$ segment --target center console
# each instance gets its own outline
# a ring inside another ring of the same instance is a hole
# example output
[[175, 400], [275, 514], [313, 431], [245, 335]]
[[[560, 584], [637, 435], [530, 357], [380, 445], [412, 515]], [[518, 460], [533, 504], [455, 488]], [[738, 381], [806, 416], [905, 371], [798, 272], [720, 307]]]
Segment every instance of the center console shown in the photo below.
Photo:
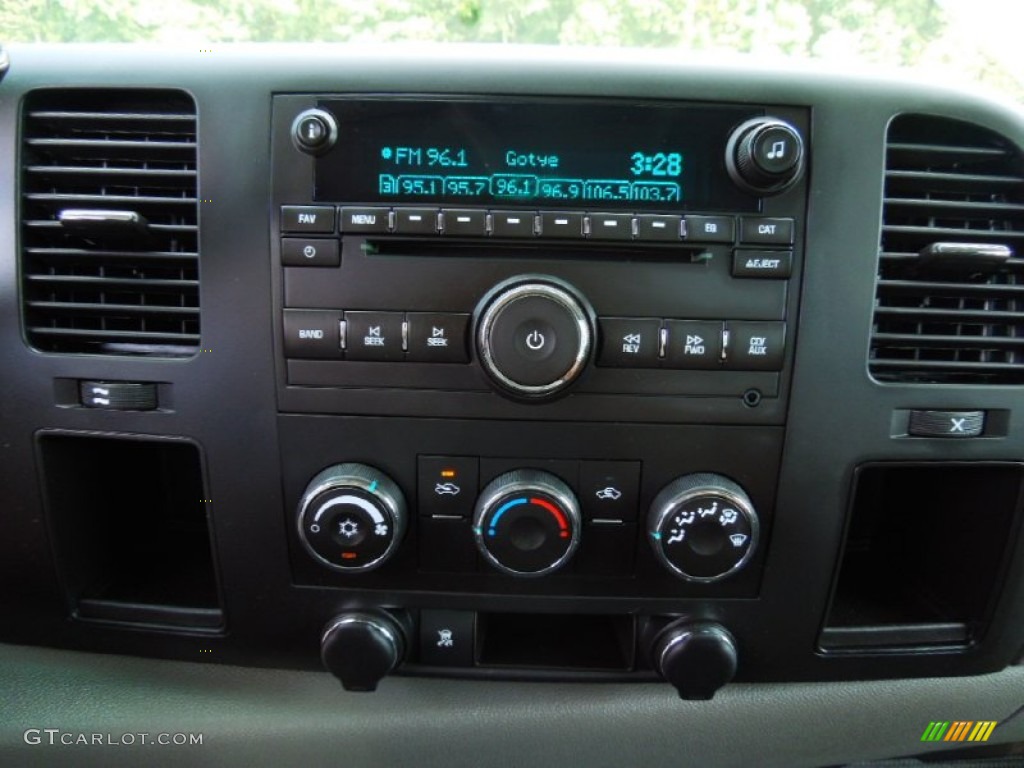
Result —
[[[430, 624], [421, 663], [487, 673], [534, 668], [572, 675], [580, 666], [521, 647], [517, 663], [486, 658], [517, 635], [519, 622], [546, 625], [545, 601], [553, 596], [587, 601], [585, 612], [558, 621], [596, 623], [595, 640], [630, 649], [595, 668], [620, 674], [659, 665], [653, 656], [634, 664], [636, 637], [659, 636], [667, 602], [687, 598], [756, 598], [771, 532], [796, 328], [805, 218], [808, 113], [795, 107], [628, 101], [336, 94], [275, 97], [273, 230], [281, 445], [292, 571], [297, 584], [355, 591], [382, 622]], [[432, 627], [430, 618], [447, 603], [438, 596], [462, 595], [464, 608], [449, 619], [460, 627]], [[696, 641], [734, 650], [731, 635]], [[494, 596], [513, 611], [494, 618]], [[478, 653], [443, 652], [470, 643]]]

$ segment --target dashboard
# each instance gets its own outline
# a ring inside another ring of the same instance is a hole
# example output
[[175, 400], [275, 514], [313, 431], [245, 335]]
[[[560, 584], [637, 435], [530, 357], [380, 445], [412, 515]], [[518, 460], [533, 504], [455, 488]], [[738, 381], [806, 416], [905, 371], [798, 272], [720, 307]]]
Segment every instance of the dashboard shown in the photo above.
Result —
[[[3, 677], [17, 686], [65, 677], [88, 692], [92, 662], [128, 690], [135, 676], [182, 674], [182, 696], [278, 690], [281, 717], [301, 720], [291, 685], [340, 719], [370, 765], [417, 753], [430, 765], [447, 759], [419, 725], [397, 753], [373, 751], [389, 737], [368, 719], [445, 711], [451, 738], [478, 739], [473, 717], [497, 707], [513, 732], [537, 728], [529, 757], [550, 756], [573, 707], [593, 707], [593, 764], [631, 754], [660, 765], [674, 762], [686, 736], [610, 746], [601, 731], [614, 721], [640, 735], [664, 732], [677, 711], [691, 718], [701, 764], [744, 764], [715, 722], [748, 723], [767, 707], [799, 720], [824, 711], [869, 726], [871, 714], [850, 714], [897, 690], [910, 703], [874, 746], [853, 732], [810, 754], [786, 728], [750, 741], [774, 746], [780, 766], [917, 754], [935, 718], [998, 723], [992, 743], [1019, 742], [1024, 643], [1024, 257], [1024, 115], [986, 97], [893, 78], [666, 62], [653, 56], [481, 49], [229, 48], [195, 52], [88, 46], [12, 46], [0, 87], [0, 527]], [[7, 720], [20, 728], [48, 704], [27, 690]], [[296, 739], [328, 725], [315, 718], [289, 732]]]

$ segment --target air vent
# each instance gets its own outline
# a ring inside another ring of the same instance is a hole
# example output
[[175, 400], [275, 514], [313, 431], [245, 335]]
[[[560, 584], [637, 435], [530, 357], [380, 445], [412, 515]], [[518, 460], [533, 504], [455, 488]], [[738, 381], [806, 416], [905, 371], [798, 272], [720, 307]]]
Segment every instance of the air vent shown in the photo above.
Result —
[[888, 135], [883, 222], [869, 369], [877, 380], [891, 382], [1009, 384], [1024, 383], [1024, 250], [1024, 160], [1019, 149], [1002, 136], [967, 122], [908, 114], [892, 121]]
[[40, 90], [29, 94], [24, 103], [21, 164], [21, 242], [24, 318], [28, 341], [36, 348], [47, 352], [179, 357], [194, 354], [199, 346], [199, 295], [196, 112], [193, 98], [177, 90]]

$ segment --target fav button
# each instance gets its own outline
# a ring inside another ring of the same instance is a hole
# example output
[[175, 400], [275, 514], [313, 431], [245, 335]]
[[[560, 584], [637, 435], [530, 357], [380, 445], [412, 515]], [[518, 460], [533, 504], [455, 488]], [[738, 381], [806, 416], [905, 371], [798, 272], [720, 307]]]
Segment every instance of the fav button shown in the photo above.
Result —
[[333, 233], [335, 225], [335, 208], [327, 206], [281, 206], [281, 230], [287, 232], [312, 233]]

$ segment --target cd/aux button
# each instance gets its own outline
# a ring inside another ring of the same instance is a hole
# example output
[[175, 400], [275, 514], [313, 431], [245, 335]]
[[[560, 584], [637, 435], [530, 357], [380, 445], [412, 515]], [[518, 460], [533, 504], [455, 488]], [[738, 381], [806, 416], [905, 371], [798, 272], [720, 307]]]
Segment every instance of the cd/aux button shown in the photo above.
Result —
[[729, 344], [726, 363], [727, 368], [738, 370], [755, 370], [776, 371], [781, 370], [784, 356], [785, 334], [785, 322], [730, 322], [728, 326], [729, 334]]

